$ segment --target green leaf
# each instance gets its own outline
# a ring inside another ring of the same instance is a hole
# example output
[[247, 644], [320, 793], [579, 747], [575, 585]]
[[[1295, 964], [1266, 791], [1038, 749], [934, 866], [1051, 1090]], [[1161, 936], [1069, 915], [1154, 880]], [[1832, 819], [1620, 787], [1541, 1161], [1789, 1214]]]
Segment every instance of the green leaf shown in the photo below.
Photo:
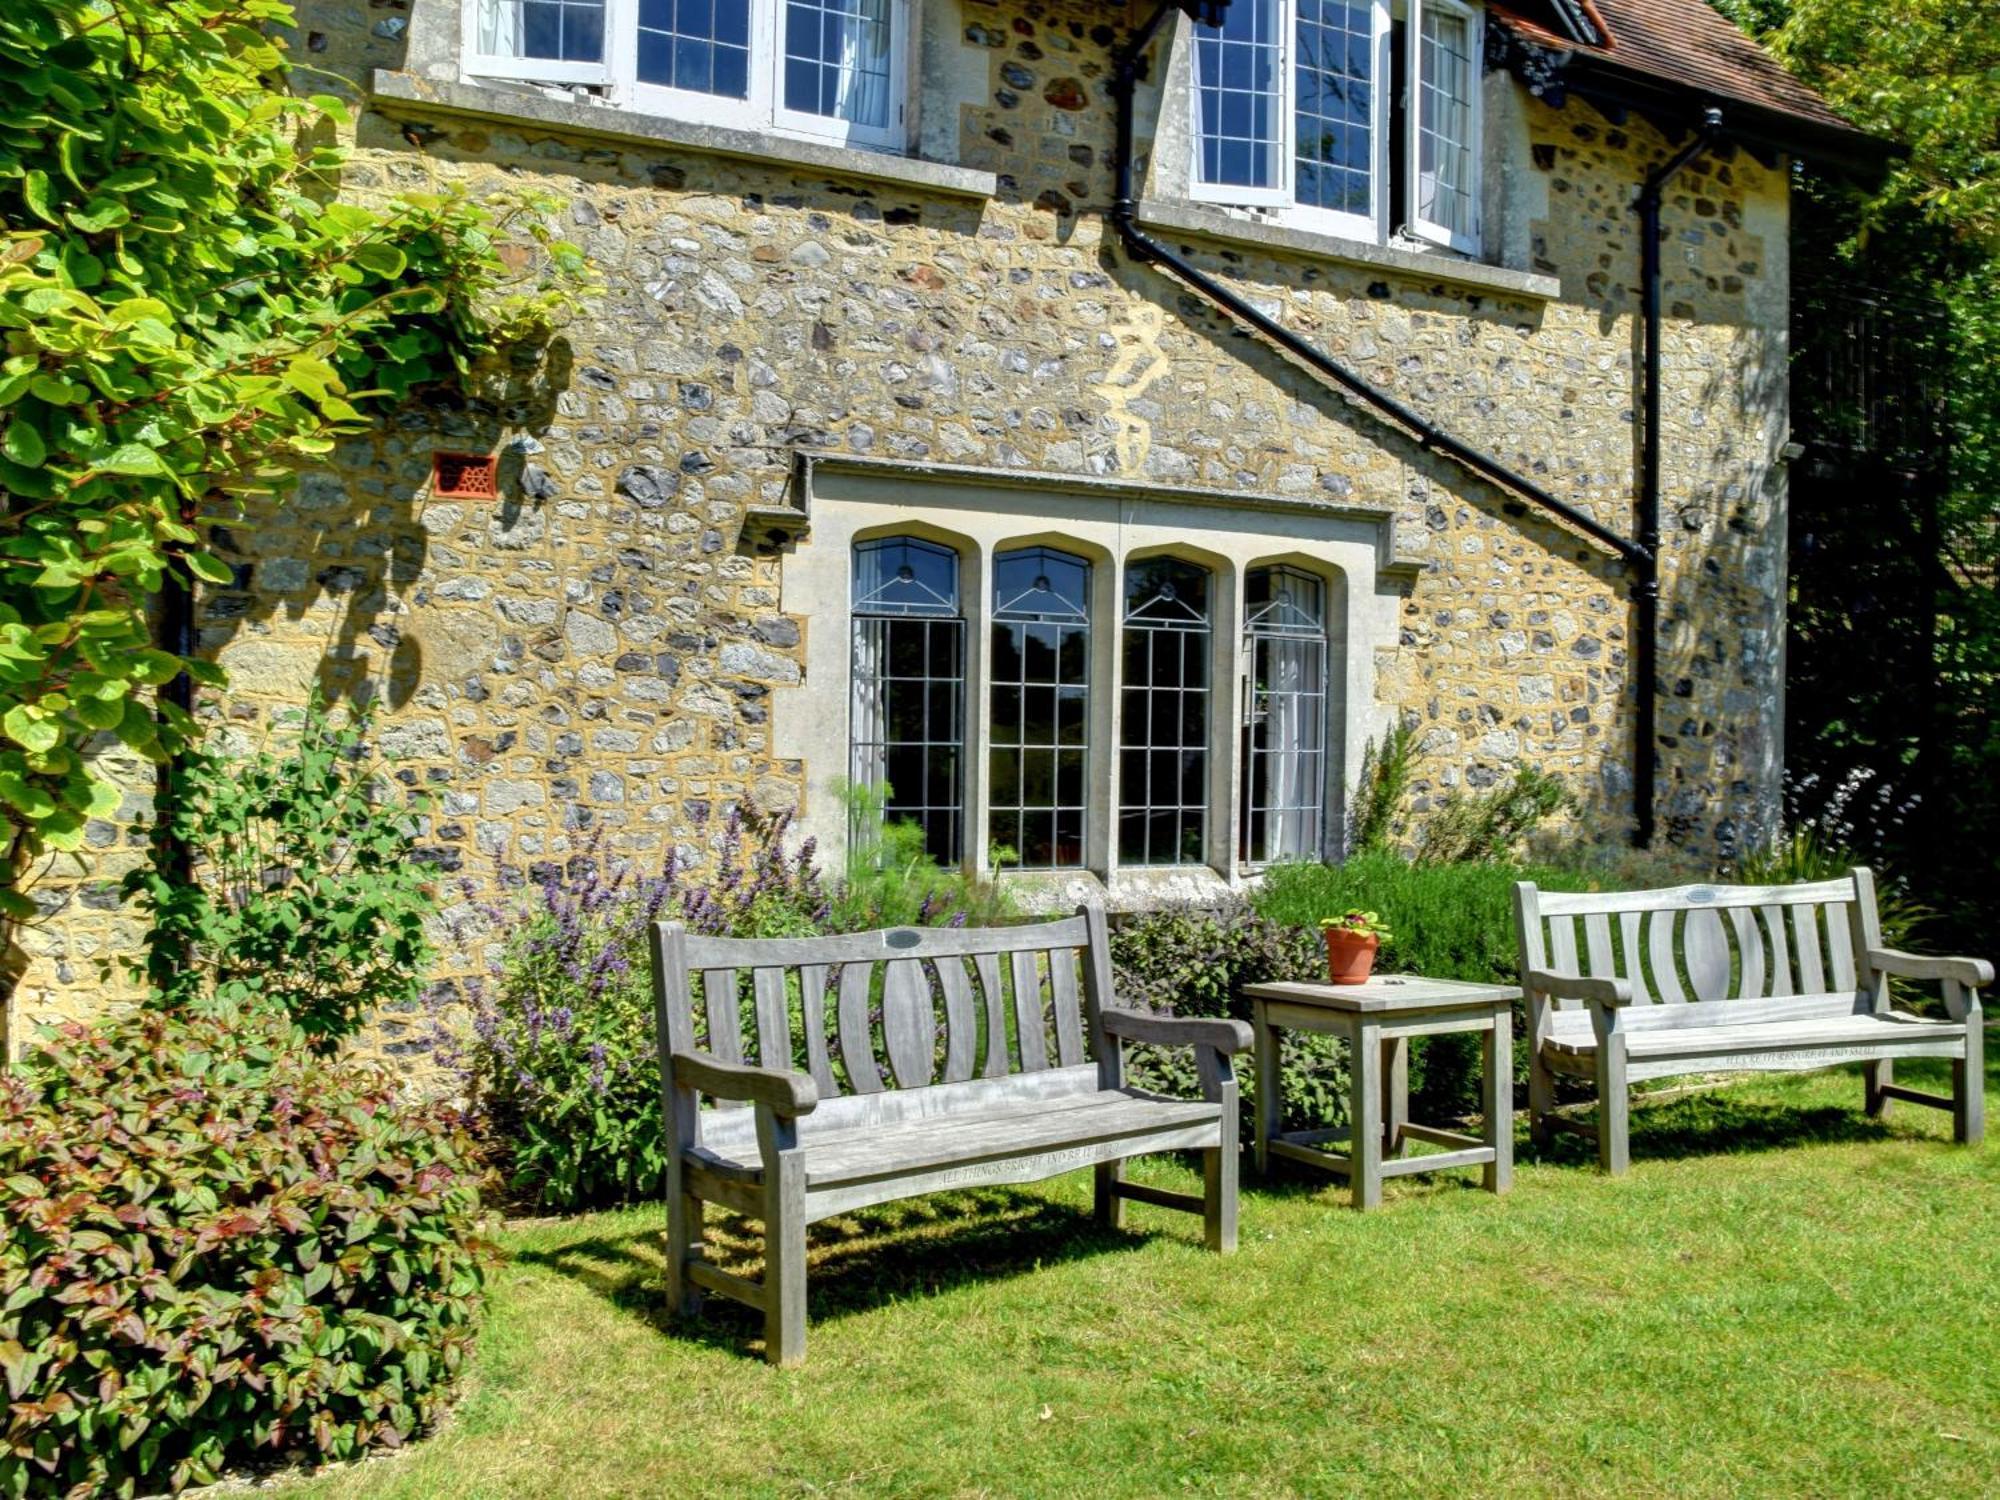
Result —
[[202, 580], [213, 584], [228, 585], [234, 581], [234, 575], [228, 566], [212, 555], [204, 552], [183, 554], [183, 560], [189, 571]]
[[139, 476], [165, 476], [168, 471], [159, 454], [152, 449], [137, 443], [125, 443], [117, 447], [109, 454], [95, 460], [91, 466], [101, 472]]
[[47, 173], [39, 169], [31, 169], [25, 175], [23, 186], [23, 198], [30, 210], [47, 223], [58, 226], [61, 221], [51, 201], [51, 183]]
[[16, 704], [0, 717], [0, 728], [17, 743], [30, 751], [38, 752], [50, 750], [60, 741], [60, 731], [53, 719], [43, 716], [26, 704]]
[[0, 440], [0, 450], [15, 462], [30, 468], [40, 467], [47, 458], [46, 444], [40, 432], [24, 414], [17, 414], [8, 425], [4, 438]]

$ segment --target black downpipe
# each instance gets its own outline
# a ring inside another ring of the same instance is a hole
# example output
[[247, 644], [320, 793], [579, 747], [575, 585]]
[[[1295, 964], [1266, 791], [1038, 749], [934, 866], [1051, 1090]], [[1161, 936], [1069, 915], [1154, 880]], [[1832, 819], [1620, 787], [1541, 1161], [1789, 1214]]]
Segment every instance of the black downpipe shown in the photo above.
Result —
[[1649, 847], [1655, 832], [1658, 583], [1657, 314], [1659, 272], [1657, 235], [1659, 186], [1709, 144], [1720, 127], [1720, 111], [1710, 111], [1702, 135], [1646, 181], [1652, 204], [1651, 230], [1645, 235], [1648, 261], [1645, 471], [1641, 479], [1640, 540], [1629, 539], [1489, 455], [1452, 435], [1270, 317], [1141, 229], [1135, 218], [1135, 94], [1145, 57], [1166, 19], [1193, 3], [1220, 11], [1214, 0], [1163, 0], [1115, 59], [1116, 184], [1110, 219], [1126, 248], [1137, 260], [1164, 266], [1180, 281], [1412, 435], [1420, 447], [1440, 452], [1476, 475], [1554, 515], [1617, 555], [1630, 566], [1636, 619], [1634, 648], [1637, 707], [1634, 778], [1635, 845]]
[[[173, 884], [184, 887], [191, 882], [192, 861], [187, 841], [177, 833], [177, 808], [182, 760], [178, 753], [162, 760], [156, 767], [153, 835], [155, 867]], [[164, 571], [160, 595], [157, 638], [161, 649], [186, 660], [194, 651], [194, 599], [191, 575], [183, 559], [174, 555]], [[149, 940], [148, 959], [149, 978], [157, 990], [166, 990], [176, 972], [184, 966], [183, 946], [178, 939], [157, 930]], [[161, 702], [191, 712], [193, 699], [192, 680], [184, 671], [158, 689]]]
[[1662, 467], [1660, 431], [1661, 369], [1662, 200], [1665, 184], [1716, 142], [1724, 122], [1720, 108], [1706, 109], [1699, 133], [1644, 179], [1636, 206], [1641, 219], [1643, 387], [1642, 394], [1642, 446], [1637, 514], [1638, 539], [1644, 558], [1638, 567], [1632, 589], [1635, 616], [1634, 671], [1638, 687], [1638, 710], [1635, 734], [1634, 796], [1637, 815], [1636, 844], [1648, 848], [1655, 833], [1658, 753], [1657, 729]]

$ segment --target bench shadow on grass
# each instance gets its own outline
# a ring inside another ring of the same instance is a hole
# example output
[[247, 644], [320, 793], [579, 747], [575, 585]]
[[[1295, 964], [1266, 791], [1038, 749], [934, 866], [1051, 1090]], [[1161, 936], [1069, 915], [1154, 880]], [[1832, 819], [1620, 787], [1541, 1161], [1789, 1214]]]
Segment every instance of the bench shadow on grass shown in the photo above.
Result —
[[[1852, 1098], [1846, 1102], [1786, 1104], [1749, 1096], [1741, 1083], [1698, 1086], [1662, 1099], [1635, 1094], [1630, 1117], [1630, 1149], [1634, 1162], [1784, 1150], [1811, 1145], [1852, 1144], [1935, 1138], [1907, 1128], [1911, 1119], [1925, 1116], [1948, 1122], [1949, 1115], [1907, 1102], [1894, 1103], [1889, 1120], [1872, 1118], [1863, 1113], [1863, 1082], [1859, 1068], [1842, 1070], [1843, 1081], [1851, 1084]], [[1561, 1131], [1543, 1148], [1524, 1142], [1522, 1159], [1556, 1165], [1596, 1165], [1596, 1145], [1592, 1138]], [[1898, 1065], [1897, 1081], [1932, 1093], [1950, 1094], [1949, 1065], [1913, 1059]], [[1595, 1105], [1574, 1116], [1595, 1127]], [[1988, 1087], [1996, 1075], [1988, 1068]]]
[[[889, 1204], [816, 1223], [809, 1230], [808, 1314], [813, 1325], [974, 1282], [994, 1281], [1054, 1263], [1133, 1249], [1152, 1236], [1147, 1232], [1102, 1230], [1086, 1210], [1013, 1188], [966, 1190]], [[676, 1338], [746, 1355], [762, 1351], [762, 1314], [729, 1298], [708, 1293], [698, 1316], [680, 1318], [665, 1306], [664, 1207], [657, 1227], [582, 1239], [551, 1250], [515, 1252], [514, 1261], [567, 1276], [628, 1314]], [[758, 1223], [709, 1207], [708, 1257], [726, 1269], [752, 1276], [760, 1274], [761, 1241]]]

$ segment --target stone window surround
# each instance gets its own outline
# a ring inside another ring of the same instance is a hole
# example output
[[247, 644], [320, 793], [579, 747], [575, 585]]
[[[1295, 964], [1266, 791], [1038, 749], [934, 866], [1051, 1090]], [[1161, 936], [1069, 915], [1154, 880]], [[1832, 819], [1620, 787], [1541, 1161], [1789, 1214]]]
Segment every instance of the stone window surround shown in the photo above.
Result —
[[[459, 61], [462, 6], [455, 0], [414, 0], [403, 70], [376, 70], [371, 87], [374, 106], [393, 117], [493, 120], [622, 143], [647, 144], [819, 170], [947, 196], [991, 200], [1000, 192], [997, 173], [958, 165], [957, 106], [985, 97], [987, 50], [963, 44], [959, 0], [915, 0], [911, 65], [919, 80], [911, 92], [913, 156], [747, 129], [696, 123], [609, 107], [585, 94], [462, 76]], [[1149, 138], [1137, 218], [1149, 229], [1320, 260], [1398, 277], [1532, 301], [1549, 301], [1561, 295], [1560, 279], [1528, 270], [1528, 218], [1546, 206], [1517, 200], [1538, 184], [1538, 175], [1516, 170], [1528, 153], [1517, 84], [1505, 73], [1489, 73], [1484, 82], [1484, 240], [1491, 264], [1428, 245], [1381, 245], [1273, 223], [1249, 212], [1193, 201], [1186, 189], [1192, 167], [1191, 22], [1176, 17], [1161, 85], [1142, 86], [1137, 103], [1140, 138]]]
[[[1049, 475], [816, 455], [801, 471], [799, 500], [810, 517], [810, 530], [781, 564], [781, 610], [805, 620], [805, 667], [799, 685], [777, 688], [772, 701], [772, 754], [804, 762], [808, 786], [797, 826], [839, 865], [847, 844], [846, 813], [837, 788], [849, 766], [850, 570], [854, 542], [906, 534], [952, 547], [961, 558], [960, 593], [968, 626], [965, 828], [969, 868], [990, 876], [984, 833], [989, 796], [985, 725], [990, 645], [986, 604], [994, 555], [1024, 545], [1046, 544], [1091, 560], [1093, 636], [1085, 870], [1003, 873], [998, 877], [1030, 906], [1057, 909], [1086, 899], [1135, 908], [1171, 899], [1206, 899], [1255, 881], [1239, 861], [1243, 578], [1254, 566], [1288, 562], [1328, 585], [1328, 828], [1340, 827], [1345, 783], [1382, 716], [1374, 696], [1375, 652], [1397, 641], [1400, 570], [1383, 567], [1391, 516], [1387, 509]], [[1127, 562], [1168, 553], [1209, 567], [1215, 579], [1207, 861], [1199, 866], [1123, 867], [1116, 860], [1119, 636]]]

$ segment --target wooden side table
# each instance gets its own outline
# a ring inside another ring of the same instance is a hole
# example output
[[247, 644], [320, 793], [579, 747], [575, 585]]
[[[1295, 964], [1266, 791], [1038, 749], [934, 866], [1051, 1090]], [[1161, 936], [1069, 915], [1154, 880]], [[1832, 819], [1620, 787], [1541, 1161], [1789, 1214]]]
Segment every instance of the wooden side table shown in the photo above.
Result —
[[[1273, 1155], [1333, 1170], [1349, 1179], [1355, 1209], [1378, 1207], [1384, 1177], [1478, 1165], [1484, 1166], [1483, 1186], [1497, 1195], [1510, 1188], [1512, 1161], [1512, 1005], [1521, 995], [1519, 988], [1384, 974], [1359, 985], [1272, 983], [1244, 987], [1253, 1004], [1258, 1095], [1255, 1126], [1255, 1165], [1261, 1174]], [[1484, 1033], [1485, 1130], [1482, 1137], [1409, 1122], [1407, 1103], [1409, 1038], [1457, 1032]], [[1351, 1045], [1351, 1126], [1345, 1130], [1280, 1132], [1280, 1039], [1283, 1029], [1343, 1035]], [[1443, 1152], [1419, 1156], [1404, 1155], [1411, 1140], [1447, 1147]], [[1341, 1140], [1348, 1146], [1344, 1156], [1320, 1148]]]

